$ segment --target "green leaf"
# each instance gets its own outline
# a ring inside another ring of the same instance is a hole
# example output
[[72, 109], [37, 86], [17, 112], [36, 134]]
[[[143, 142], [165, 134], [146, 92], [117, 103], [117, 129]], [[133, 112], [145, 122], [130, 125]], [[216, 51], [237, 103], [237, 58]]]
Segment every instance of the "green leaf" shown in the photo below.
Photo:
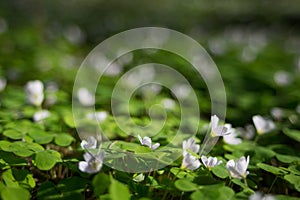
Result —
[[23, 138], [25, 134], [24, 134], [21, 132], [14, 130], [10, 129], [5, 131], [4, 130], [3, 135], [11, 139], [18, 140]]
[[287, 174], [289, 175], [285, 175], [284, 178], [286, 180], [290, 183], [294, 185], [295, 189], [299, 192], [300, 192], [300, 176], [292, 174]]
[[230, 180], [235, 184], [238, 185], [243, 188], [245, 189], [246, 187], [245, 183], [241, 181], [241, 179], [234, 178]]
[[0, 163], [5, 163], [11, 166], [14, 165], [24, 166], [24, 165], [26, 166], [27, 165], [27, 161], [25, 159], [21, 158], [20, 158], [16, 156], [12, 153], [10, 152], [0, 151]]
[[57, 144], [59, 146], [69, 146], [75, 139], [70, 135], [65, 133], [61, 133], [56, 135], [54, 140], [55, 144]]
[[[59, 194], [58, 190], [56, 188], [54, 183], [49, 181], [45, 181], [47, 182], [42, 183], [40, 187], [38, 187], [37, 196], [38, 199], [55, 199], [54, 197], [58, 196]], [[60, 198], [55, 198], [58, 199]]]
[[172, 167], [170, 170], [170, 172], [174, 174], [176, 177], [182, 179], [180, 178], [184, 178], [187, 174], [187, 172], [177, 167]]
[[85, 189], [88, 182], [88, 181], [89, 180], [85, 179], [75, 176], [69, 178], [63, 179], [58, 183], [57, 188], [60, 192], [64, 194], [68, 193], [81, 192]]
[[217, 200], [229, 200], [233, 199], [235, 193], [231, 188], [224, 186], [216, 189], [216, 188], [208, 186], [206, 186], [193, 193], [192, 194], [190, 197], [192, 200], [212, 200], [210, 199]]
[[130, 200], [130, 193], [128, 188], [127, 185], [125, 185], [115, 180], [111, 177], [111, 184], [109, 188], [109, 192], [111, 199], [112, 200]]
[[278, 175], [282, 175], [287, 173], [287, 172], [279, 168], [269, 165], [262, 163], [258, 163], [257, 166], [262, 169], [273, 174]]
[[54, 167], [57, 162], [61, 162], [61, 156], [59, 152], [52, 150], [46, 150], [38, 152], [37, 152], [34, 159], [34, 164], [41, 170], [49, 170]]
[[10, 152], [10, 148], [11, 142], [3, 140], [1, 140], [0, 143], [0, 149], [3, 149], [1, 150]]
[[196, 184], [191, 182], [190, 180], [186, 179], [180, 179], [176, 181], [175, 182], [175, 187], [181, 191], [188, 192], [197, 190], [200, 187]]
[[299, 198], [297, 197], [293, 197], [285, 195], [276, 195], [274, 196], [276, 200], [299, 200]]
[[275, 156], [276, 153], [272, 150], [265, 147], [264, 147], [259, 146], [255, 148], [255, 156], [257, 159], [258, 157], [261, 162], [262, 162], [267, 159], [269, 159]]
[[298, 130], [296, 130], [285, 128], [283, 129], [283, 133], [292, 139], [296, 140], [296, 141], [300, 142], [300, 131]]
[[22, 157], [26, 157], [30, 156], [35, 153], [35, 152], [40, 151], [44, 149], [43, 147], [36, 143], [32, 143], [28, 142], [17, 141], [10, 144], [9, 148], [10, 152], [12, 152], [17, 155]]
[[75, 128], [75, 123], [73, 117], [73, 115], [72, 114], [68, 114], [63, 117], [65, 123], [71, 128]]
[[41, 144], [47, 144], [51, 142], [54, 136], [51, 134], [45, 132], [41, 130], [33, 130], [35, 131], [30, 131], [28, 134], [36, 143]]
[[23, 169], [20, 170], [12, 169], [12, 173], [16, 181], [18, 181], [20, 186], [22, 186], [24, 188], [29, 189], [33, 189], [36, 185], [36, 183], [34, 179], [32, 174], [27, 170]]
[[13, 176], [12, 171], [12, 170], [10, 169], [6, 170], [4, 173], [3, 171], [2, 178], [6, 186], [11, 187], [18, 187], [19, 185], [18, 183]]
[[221, 165], [219, 165], [212, 168], [212, 170], [213, 174], [217, 176], [218, 177], [223, 179], [228, 177], [229, 175], [227, 170], [225, 166]]
[[285, 163], [290, 163], [298, 161], [300, 161], [300, 157], [290, 155], [276, 154], [276, 157], [280, 162]]
[[18, 200], [20, 199], [25, 200], [29, 200], [30, 198], [30, 194], [27, 190], [20, 187], [7, 187], [3, 189], [1, 193], [1, 196], [3, 200]]
[[292, 173], [298, 175], [300, 175], [300, 165], [292, 165], [288, 167], [288, 170]]
[[98, 195], [104, 194], [107, 189], [108, 188], [110, 184], [110, 180], [109, 176], [103, 173], [98, 173], [94, 178], [92, 182], [92, 183], [94, 190], [95, 195], [100, 196]]

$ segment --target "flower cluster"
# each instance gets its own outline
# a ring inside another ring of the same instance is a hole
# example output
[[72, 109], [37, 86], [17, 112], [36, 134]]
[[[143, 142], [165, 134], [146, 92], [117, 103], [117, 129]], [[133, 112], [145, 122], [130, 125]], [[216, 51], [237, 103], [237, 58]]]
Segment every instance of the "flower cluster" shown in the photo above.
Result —
[[[193, 138], [189, 138], [188, 140], [183, 141], [183, 153], [182, 168], [185, 168], [190, 170], [194, 170], [198, 169], [201, 165], [200, 160], [197, 158], [200, 147]], [[249, 173], [247, 170], [250, 159], [248, 155], [247, 160], [244, 156], [239, 159], [235, 161], [233, 160], [229, 160], [226, 165], [226, 167], [228, 171], [230, 176], [234, 178], [245, 178]], [[201, 160], [204, 166], [210, 170], [214, 167], [221, 164], [223, 162], [215, 157], [207, 157], [203, 155], [202, 154], [201, 159]]]
[[[201, 165], [198, 154], [200, 149], [200, 145], [196, 144], [196, 140], [193, 138], [189, 138], [188, 140], [184, 140], [182, 145], [183, 153], [182, 168], [191, 170], [195, 170], [199, 168]], [[221, 164], [223, 162], [218, 160], [216, 157], [211, 157], [201, 156], [201, 160], [205, 167], [209, 169], [210, 170], [214, 167]]]
[[85, 140], [84, 139], [81, 143], [81, 147], [87, 151], [83, 156], [85, 161], [80, 161], [79, 164], [79, 170], [83, 172], [89, 173], [91, 174], [99, 172], [101, 169], [103, 164], [103, 160], [105, 156], [105, 152], [101, 151], [100, 152], [101, 147], [99, 147], [97, 153], [93, 153], [91, 150], [97, 149], [97, 140], [93, 137], [92, 136], [87, 139], [87, 141]]

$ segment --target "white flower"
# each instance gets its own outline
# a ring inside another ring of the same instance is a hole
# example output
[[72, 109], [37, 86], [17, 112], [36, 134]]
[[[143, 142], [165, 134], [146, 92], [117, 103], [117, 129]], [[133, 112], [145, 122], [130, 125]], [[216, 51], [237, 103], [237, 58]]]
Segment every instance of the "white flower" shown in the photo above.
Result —
[[272, 195], [268, 195], [270, 194], [266, 195], [263, 195], [263, 194], [259, 192], [256, 192], [250, 196], [249, 199], [250, 200], [273, 200], [277, 199]]
[[82, 149], [96, 149], [97, 145], [97, 139], [96, 141], [95, 137], [91, 136], [89, 137], [88, 138], [86, 142], [86, 140], [82, 140], [81, 145]]
[[296, 108], [297, 113], [300, 114], [300, 103]]
[[203, 155], [202, 157], [201, 155], [201, 160], [205, 167], [209, 169], [210, 170], [214, 167], [221, 164], [222, 162], [221, 160], [217, 161], [219, 160], [215, 157], [208, 157], [207, 159], [207, 157]]
[[6, 86], [7, 82], [5, 78], [0, 78], [0, 92], [4, 90]]
[[174, 100], [169, 98], [166, 98], [162, 100], [162, 104], [164, 108], [171, 110], [174, 109], [176, 104]]
[[224, 135], [223, 138], [224, 142], [228, 144], [235, 145], [242, 143], [242, 139], [241, 138], [237, 138], [238, 135], [237, 134], [235, 130], [236, 129], [231, 128], [231, 124], [225, 124], [225, 128], [226, 127], [229, 129], [231, 129], [231, 131], [228, 135]]
[[184, 156], [189, 153], [188, 150], [190, 150], [196, 154], [198, 153], [200, 149], [200, 145], [196, 144], [196, 140], [193, 138], [189, 138], [188, 140], [184, 140], [182, 144], [183, 152], [183, 156]]
[[286, 71], [280, 70], [281, 71], [277, 71], [274, 75], [274, 80], [276, 83], [277, 84], [280, 86], [284, 86], [288, 85], [292, 82], [292, 78], [290, 73]]
[[253, 122], [256, 128], [258, 134], [261, 134], [269, 132], [275, 129], [275, 125], [273, 121], [268, 119], [266, 119], [259, 115], [256, 115], [252, 117], [253, 121]]
[[85, 160], [86, 161], [80, 161], [79, 164], [79, 170], [83, 172], [90, 173], [90, 174], [99, 172], [101, 170], [103, 163], [103, 161], [105, 154], [106, 153], [102, 152], [100, 153], [95, 155], [89, 152], [88, 152], [83, 155]]
[[273, 108], [272, 108], [270, 112], [271, 112], [272, 117], [277, 120], [280, 120], [283, 116], [283, 110], [281, 108], [275, 107]]
[[253, 125], [246, 125], [245, 128], [237, 128], [237, 130], [240, 136], [245, 139], [250, 140], [255, 136], [255, 129]]
[[214, 114], [211, 118], [211, 135], [212, 137], [223, 136], [229, 134], [232, 130], [225, 126], [219, 125], [218, 126], [219, 122], [219, 118], [215, 115]]
[[199, 168], [201, 164], [199, 160], [200, 159], [198, 159], [189, 153], [185, 154], [183, 157], [182, 164], [182, 168], [186, 168], [190, 170], [195, 170]]
[[108, 113], [105, 111], [99, 111], [101, 112], [89, 113], [85, 116], [90, 120], [98, 120], [96, 121], [101, 122], [103, 121], [108, 117]]
[[33, 120], [36, 122], [41, 121], [45, 119], [50, 116], [50, 112], [47, 110], [42, 110], [35, 112], [33, 116]]
[[93, 106], [95, 103], [95, 97], [85, 88], [80, 88], [77, 92], [77, 96], [80, 103], [84, 106]]
[[147, 146], [153, 150], [157, 149], [160, 145], [160, 143], [156, 143], [153, 145], [152, 146], [152, 142], [151, 138], [147, 137], [147, 136], [143, 138], [139, 135], [138, 134], [138, 138], [140, 142], [142, 145]]
[[57, 101], [57, 96], [56, 94], [58, 90], [58, 86], [56, 82], [48, 82], [46, 86], [45, 92], [46, 94], [46, 104], [49, 105], [54, 105]]
[[38, 80], [34, 80], [36, 81], [30, 81], [26, 84], [25, 89], [28, 102], [36, 106], [40, 106], [42, 103], [44, 99], [44, 94], [43, 89], [44, 91], [44, 87], [42, 82]]
[[247, 160], [244, 156], [239, 159], [235, 161], [233, 160], [229, 160], [226, 165], [226, 167], [228, 171], [230, 176], [234, 178], [246, 178], [246, 176], [250, 173], [247, 170], [249, 164], [250, 158], [251, 157], [247, 156]]
[[178, 85], [174, 85], [171, 89], [172, 92], [176, 98], [180, 99], [184, 99], [188, 97], [191, 91], [191, 87], [189, 85], [185, 84], [176, 84]]

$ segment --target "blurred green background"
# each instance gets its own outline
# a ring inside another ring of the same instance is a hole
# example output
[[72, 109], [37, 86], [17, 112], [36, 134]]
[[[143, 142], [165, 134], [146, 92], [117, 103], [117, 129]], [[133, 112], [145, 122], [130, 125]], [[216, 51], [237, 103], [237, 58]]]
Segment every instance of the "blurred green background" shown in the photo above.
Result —
[[[28, 80], [39, 79], [45, 81], [56, 81], [61, 89], [71, 94], [73, 83], [77, 70], [84, 58], [94, 47], [107, 38], [119, 32], [138, 27], [151, 26], [164, 27], [177, 30], [194, 38], [207, 50], [217, 65], [223, 78], [226, 89], [228, 103], [227, 114], [227, 121], [239, 126], [251, 123], [251, 117], [255, 114], [270, 115], [270, 110], [275, 107], [280, 107], [287, 111], [295, 109], [300, 102], [300, 33], [300, 2], [296, 0], [290, 1], [283, 0], [275, 1], [244, 1], [232, 0], [220, 2], [216, 0], [204, 1], [182, 1], [178, 0], [168, 1], [98, 1], [94, 0], [52, 1], [17, 0], [13, 1], [0, 1], [0, 63], [2, 76], [7, 77], [8, 83], [22, 87]], [[210, 117], [209, 100], [205, 85], [193, 81], [193, 75], [187, 75], [193, 86], [205, 100], [200, 103], [200, 108], [204, 116]], [[159, 60], [163, 57], [163, 53], [159, 53], [148, 59]]]

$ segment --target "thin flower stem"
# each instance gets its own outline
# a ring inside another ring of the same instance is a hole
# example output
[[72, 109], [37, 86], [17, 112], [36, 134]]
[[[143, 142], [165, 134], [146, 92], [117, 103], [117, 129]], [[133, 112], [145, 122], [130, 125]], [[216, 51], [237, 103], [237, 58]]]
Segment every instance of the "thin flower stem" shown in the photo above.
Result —
[[232, 188], [232, 179], [230, 177], [230, 180], [228, 184], [228, 187]]
[[211, 137], [209, 137], [209, 139], [205, 141], [205, 142], [201, 148], [201, 150], [199, 154], [201, 158], [201, 156], [202, 154], [209, 141], [211, 140]]
[[271, 185], [268, 191], [268, 193], [270, 193], [278, 177], [279, 176], [276, 176]]
[[255, 138], [254, 143], [257, 143], [259, 139], [259, 135], [257, 134]]
[[[177, 176], [182, 170], [180, 167], [177, 173], [176, 173], [174, 177], [171, 181], [172, 184], [175, 180]], [[169, 191], [165, 190], [162, 200], [165, 200], [167, 195], [167, 192]], [[169, 174], [170, 174], [170, 173], [169, 172]]]
[[244, 178], [244, 182], [246, 186], [246, 189], [250, 188], [248, 186], [248, 184], [246, 178]]

